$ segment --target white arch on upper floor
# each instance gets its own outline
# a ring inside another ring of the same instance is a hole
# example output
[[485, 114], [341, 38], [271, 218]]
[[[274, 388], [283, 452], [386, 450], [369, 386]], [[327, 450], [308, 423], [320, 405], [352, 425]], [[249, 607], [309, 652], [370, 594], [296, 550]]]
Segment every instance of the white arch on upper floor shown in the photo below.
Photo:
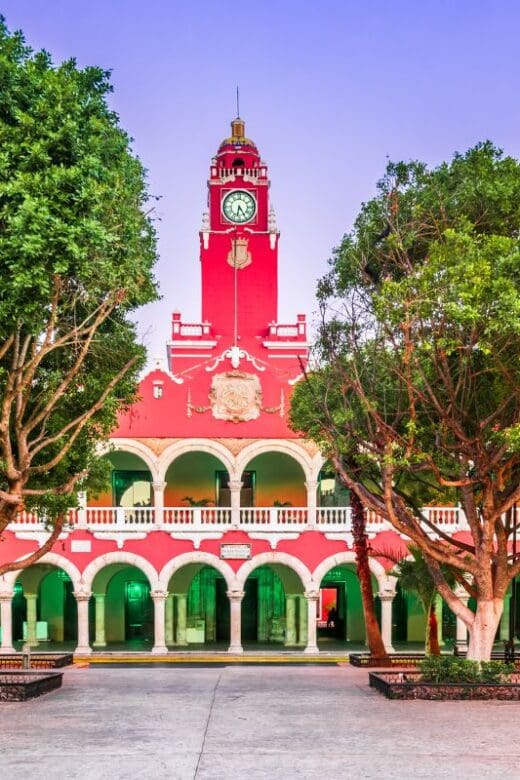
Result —
[[313, 585], [311, 573], [305, 564], [299, 559], [294, 556], [284, 552], [272, 551], [259, 554], [244, 563], [239, 569], [236, 574], [236, 581], [235, 588], [238, 590], [244, 590], [246, 581], [250, 574], [256, 569], [263, 565], [284, 566], [292, 570], [298, 577], [302, 585], [304, 591], [311, 590]]
[[123, 551], [112, 551], [104, 554], [92, 560], [86, 567], [81, 576], [81, 582], [83, 589], [93, 590], [93, 584], [96, 574], [108, 565], [120, 563], [136, 567], [148, 578], [152, 592], [159, 589], [159, 582], [158, 573], [151, 563], [141, 556], [136, 554]]
[[201, 438], [191, 438], [178, 441], [171, 444], [161, 453], [157, 464], [160, 481], [165, 481], [167, 470], [174, 461], [184, 454], [196, 452], [203, 452], [215, 456], [224, 466], [228, 472], [230, 479], [235, 479], [237, 473], [234, 455], [220, 442]]
[[[315, 589], [319, 588], [323, 579], [330, 570], [340, 565], [350, 563], [355, 564], [356, 560], [354, 551], [349, 550], [337, 553], [323, 560], [312, 573], [312, 578]], [[378, 582], [379, 592], [386, 592], [395, 590], [395, 586], [390, 582], [396, 579], [388, 576], [382, 564], [374, 558], [369, 558], [369, 567], [371, 572]]]
[[238, 455], [236, 459], [236, 465], [237, 477], [241, 478], [243, 472], [252, 459], [262, 454], [276, 452], [286, 455], [296, 461], [302, 468], [306, 482], [313, 480], [313, 467], [312, 458], [304, 449], [300, 447], [293, 441], [280, 439], [267, 439], [253, 442], [245, 447]]
[[235, 574], [230, 565], [213, 554], [201, 551], [193, 551], [176, 556], [166, 563], [159, 574], [159, 589], [167, 592], [169, 583], [172, 577], [183, 568], [192, 564], [206, 565], [211, 567], [218, 571], [224, 577], [228, 590], [236, 589], [235, 582]]
[[[51, 565], [61, 569], [67, 573], [73, 584], [75, 592], [79, 590], [81, 585], [81, 574], [78, 568], [69, 560], [65, 557], [53, 552], [48, 552], [29, 567], [6, 573], [4, 576], [4, 590], [13, 590], [16, 581], [23, 573], [31, 568], [40, 564]], [[17, 560], [22, 560], [28, 556], [24, 556]]]
[[125, 438], [111, 438], [109, 442], [101, 445], [99, 449], [99, 457], [109, 455], [112, 450], [134, 454], [144, 461], [151, 474], [153, 483], [160, 481], [159, 460], [155, 453], [143, 443], [136, 440]]

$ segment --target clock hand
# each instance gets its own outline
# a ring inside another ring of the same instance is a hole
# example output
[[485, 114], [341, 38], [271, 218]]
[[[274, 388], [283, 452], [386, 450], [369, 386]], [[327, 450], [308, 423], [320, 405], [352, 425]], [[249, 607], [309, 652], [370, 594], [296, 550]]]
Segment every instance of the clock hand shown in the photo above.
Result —
[[245, 212], [240, 204], [237, 205], [236, 214], [238, 216], [244, 216], [245, 214]]

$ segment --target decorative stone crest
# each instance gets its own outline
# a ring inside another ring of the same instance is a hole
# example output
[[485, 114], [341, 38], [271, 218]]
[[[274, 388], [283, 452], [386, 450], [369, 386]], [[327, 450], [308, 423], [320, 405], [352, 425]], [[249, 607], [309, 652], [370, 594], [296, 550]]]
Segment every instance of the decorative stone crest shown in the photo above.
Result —
[[251, 252], [248, 251], [248, 239], [240, 237], [232, 240], [231, 245], [232, 248], [228, 254], [227, 259], [228, 264], [233, 268], [242, 269], [251, 264], [252, 260]]
[[262, 402], [262, 395], [260, 382], [258, 376], [238, 371], [232, 371], [215, 375], [212, 380], [210, 398], [213, 416], [218, 419], [240, 422], [258, 418], [261, 410]]

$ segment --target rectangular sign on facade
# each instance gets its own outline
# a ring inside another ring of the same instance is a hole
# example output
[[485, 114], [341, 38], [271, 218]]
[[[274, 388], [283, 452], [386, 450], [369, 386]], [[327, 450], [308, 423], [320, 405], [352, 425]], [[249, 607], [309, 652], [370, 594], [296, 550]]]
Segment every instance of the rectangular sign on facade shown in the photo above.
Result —
[[251, 559], [251, 544], [220, 544], [220, 557], [223, 559]]

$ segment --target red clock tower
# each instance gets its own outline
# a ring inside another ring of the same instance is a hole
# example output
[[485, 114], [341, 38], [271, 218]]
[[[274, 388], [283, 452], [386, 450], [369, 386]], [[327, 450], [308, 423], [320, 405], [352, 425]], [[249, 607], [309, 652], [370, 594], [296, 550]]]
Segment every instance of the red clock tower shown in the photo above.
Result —
[[301, 374], [301, 361], [307, 358], [306, 324], [305, 315], [298, 315], [296, 324], [279, 324], [277, 308], [279, 231], [270, 201], [268, 170], [254, 142], [246, 137], [244, 120], [237, 118], [231, 122], [231, 135], [222, 142], [210, 165], [207, 206], [200, 231], [201, 295], [201, 322], [185, 323], [177, 310], [172, 316], [172, 336], [168, 346], [168, 373], [157, 369], [144, 378], [140, 388], [141, 399], [121, 421], [117, 436], [264, 438], [295, 438], [286, 422], [292, 388]]
[[208, 208], [201, 233], [202, 307], [203, 320], [211, 322], [216, 331], [235, 335], [241, 341], [257, 337], [265, 337], [267, 325], [277, 320], [277, 266], [278, 232], [273, 212], [269, 205], [269, 182], [266, 165], [261, 159], [255, 144], [245, 136], [244, 122], [237, 118], [231, 124], [231, 136], [223, 141], [211, 163], [208, 185]]

